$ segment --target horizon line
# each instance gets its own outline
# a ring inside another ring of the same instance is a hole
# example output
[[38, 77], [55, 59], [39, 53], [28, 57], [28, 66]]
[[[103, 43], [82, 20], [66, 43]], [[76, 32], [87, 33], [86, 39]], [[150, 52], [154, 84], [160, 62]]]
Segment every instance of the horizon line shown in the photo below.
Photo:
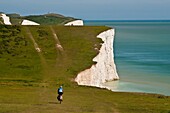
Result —
[[109, 21], [122, 22], [127, 22], [131, 21], [136, 22], [154, 22], [152, 21], [159, 22], [165, 22], [169, 21], [170, 23], [170, 19], [143, 19], [137, 20], [133, 19], [121, 20], [119, 20], [115, 19], [117, 20], [112, 19], [114, 20], [108, 19], [109, 20], [105, 19], [101, 20], [103, 19], [96, 20], [98, 19], [84, 19], [84, 21]]

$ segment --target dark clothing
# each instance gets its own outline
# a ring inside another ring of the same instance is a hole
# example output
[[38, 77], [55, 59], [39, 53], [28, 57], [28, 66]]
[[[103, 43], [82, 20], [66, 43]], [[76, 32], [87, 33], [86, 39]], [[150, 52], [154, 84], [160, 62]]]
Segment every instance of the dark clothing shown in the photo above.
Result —
[[58, 95], [57, 97], [58, 101], [62, 101], [62, 95]]
[[58, 92], [59, 95], [62, 95], [64, 93], [62, 92]]

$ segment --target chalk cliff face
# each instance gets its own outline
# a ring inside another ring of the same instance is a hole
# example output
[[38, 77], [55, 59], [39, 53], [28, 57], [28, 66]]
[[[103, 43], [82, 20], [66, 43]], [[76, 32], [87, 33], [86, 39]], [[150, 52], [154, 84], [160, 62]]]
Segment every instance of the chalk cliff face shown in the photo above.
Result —
[[0, 17], [4, 20], [4, 24], [7, 25], [11, 25], [10, 19], [7, 15], [6, 17], [6, 14], [1, 14]]
[[114, 62], [113, 45], [114, 37], [114, 33], [115, 35], [114, 29], [109, 29], [111, 30], [108, 30], [99, 34], [97, 37], [102, 39], [104, 43], [102, 43], [102, 47], [100, 49], [99, 54], [92, 60], [97, 63], [93, 65], [92, 65], [90, 69], [87, 69], [83, 71], [78, 74], [75, 80], [79, 85], [84, 85], [91, 86], [102, 87], [102, 84], [108, 81], [116, 80], [120, 78], [119, 77], [116, 70], [116, 66]]
[[74, 20], [76, 21], [69, 22], [66, 24], [64, 25], [67, 26], [83, 26], [84, 25], [83, 20]]
[[[10, 18], [5, 14], [0, 14], [0, 16], [3, 20], [5, 25], [12, 25], [10, 21]], [[37, 23], [29, 20], [23, 20], [21, 24], [22, 25], [41, 25]]]
[[20, 24], [23, 25], [41, 25], [37, 23], [29, 20], [22, 20], [24, 21]]

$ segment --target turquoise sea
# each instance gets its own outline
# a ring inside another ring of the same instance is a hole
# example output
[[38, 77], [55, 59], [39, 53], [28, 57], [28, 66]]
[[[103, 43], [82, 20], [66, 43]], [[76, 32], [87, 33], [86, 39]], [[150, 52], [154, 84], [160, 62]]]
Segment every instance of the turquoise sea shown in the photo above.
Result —
[[170, 95], [170, 21], [85, 21], [85, 25], [103, 25], [115, 28], [116, 31], [114, 43], [114, 49], [115, 61], [117, 68], [118, 73], [120, 77], [120, 80], [118, 81], [109, 82], [103, 85], [110, 87], [113, 91], [128, 92], [136, 92], [155, 93], [159, 94]]

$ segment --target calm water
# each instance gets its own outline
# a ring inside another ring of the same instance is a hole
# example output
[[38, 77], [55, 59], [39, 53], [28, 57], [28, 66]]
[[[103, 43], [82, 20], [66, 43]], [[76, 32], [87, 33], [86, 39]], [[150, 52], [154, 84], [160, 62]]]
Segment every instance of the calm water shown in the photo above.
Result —
[[118, 73], [120, 77], [120, 81], [106, 83], [105, 85], [109, 87], [113, 90], [115, 91], [132, 92], [140, 92], [155, 93], [167, 95], [170, 95], [170, 22], [151, 22], [153, 21], [147, 22], [125, 22], [103, 21], [85, 21], [86, 26], [87, 25], [104, 25], [112, 27], [116, 29], [116, 33], [114, 45], [115, 62], [116, 62]]

